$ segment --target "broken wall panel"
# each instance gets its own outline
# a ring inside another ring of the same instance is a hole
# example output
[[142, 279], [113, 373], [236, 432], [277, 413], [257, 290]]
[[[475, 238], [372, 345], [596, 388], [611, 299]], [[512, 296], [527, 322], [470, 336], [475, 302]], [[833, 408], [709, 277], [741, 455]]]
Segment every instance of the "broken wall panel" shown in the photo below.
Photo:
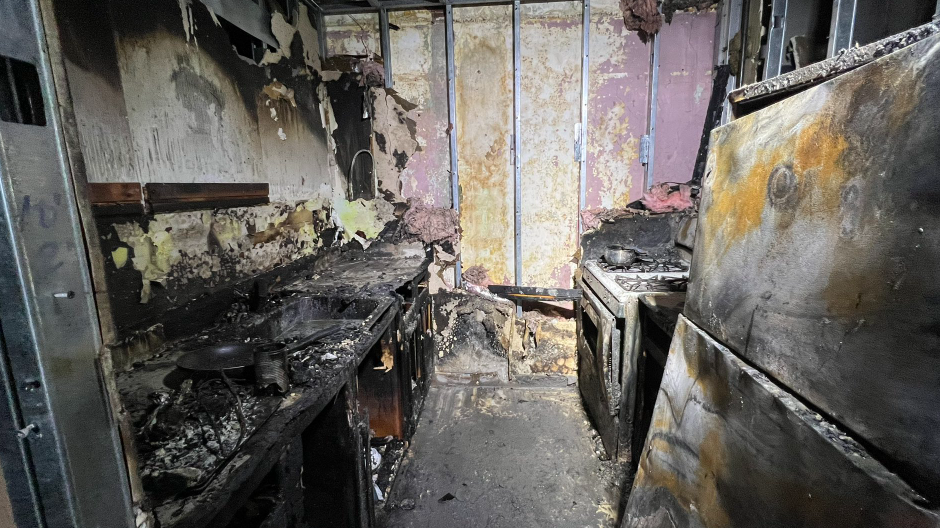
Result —
[[670, 24], [664, 24], [657, 37], [661, 39], [660, 48], [655, 139], [654, 183], [673, 182], [686, 182], [691, 178], [711, 93], [712, 79], [713, 42], [717, 14], [713, 11], [676, 12]]
[[401, 29], [390, 32], [393, 63], [394, 89], [400, 96], [418, 106], [411, 113], [415, 122], [417, 149], [400, 173], [402, 198], [416, 200], [426, 205], [436, 207], [451, 207], [451, 188], [449, 138], [447, 133], [448, 121], [444, 19], [440, 12], [424, 10], [389, 13], [390, 21]]
[[588, 113], [586, 208], [620, 208], [641, 197], [644, 187], [644, 168], [639, 159], [639, 139], [646, 133], [649, 92], [650, 47], [642, 42], [637, 33], [626, 29], [618, 2], [613, 0], [598, 0], [591, 3], [589, 92]]
[[512, 6], [462, 7], [454, 9], [456, 83], [457, 137], [459, 157], [461, 227], [463, 234], [461, 245], [463, 269], [481, 265], [487, 272], [494, 283], [511, 284], [514, 280], [514, 192], [511, 150], [513, 123], [513, 75]]
[[520, 43], [521, 47], [521, 131], [522, 217], [522, 284], [544, 287], [570, 288], [574, 265], [572, 261], [577, 250], [579, 166], [574, 157], [574, 124], [580, 121], [581, 29], [580, 19], [581, 5], [576, 2], [559, 2], [548, 4], [526, 4], [521, 7]]
[[326, 49], [328, 58], [340, 55], [348, 55], [365, 57], [374, 56], [381, 56], [381, 46], [379, 40], [379, 26], [377, 13], [330, 15], [324, 16], [326, 28]]

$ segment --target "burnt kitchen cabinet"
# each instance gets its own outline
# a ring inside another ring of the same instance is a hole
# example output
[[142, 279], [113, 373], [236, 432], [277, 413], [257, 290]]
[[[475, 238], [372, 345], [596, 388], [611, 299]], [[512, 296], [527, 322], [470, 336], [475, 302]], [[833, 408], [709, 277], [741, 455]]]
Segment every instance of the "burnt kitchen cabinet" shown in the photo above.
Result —
[[433, 368], [434, 352], [434, 345], [432, 327], [432, 308], [426, 274], [420, 281], [407, 291], [403, 301], [402, 334], [401, 346], [403, 355], [407, 356], [410, 363], [410, 378], [408, 382], [411, 404], [406, 421], [409, 434], [414, 431], [430, 385], [430, 374]]
[[304, 520], [308, 525], [329, 528], [364, 528], [372, 526], [371, 513], [368, 498], [371, 494], [371, 478], [367, 484], [362, 477], [368, 458], [364, 457], [363, 440], [355, 384], [351, 381], [302, 434], [303, 456], [303, 492]]

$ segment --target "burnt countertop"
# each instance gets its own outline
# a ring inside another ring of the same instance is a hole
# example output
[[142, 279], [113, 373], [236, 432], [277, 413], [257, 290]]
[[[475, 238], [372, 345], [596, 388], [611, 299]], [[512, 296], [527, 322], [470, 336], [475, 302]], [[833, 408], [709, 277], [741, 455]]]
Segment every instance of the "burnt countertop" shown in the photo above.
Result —
[[[395, 292], [412, 287], [426, 275], [429, 261], [423, 254], [408, 254], [348, 252], [297, 280], [285, 282], [275, 288], [261, 313], [242, 314], [187, 338], [166, 344], [151, 358], [116, 376], [117, 388], [133, 424], [138, 452], [138, 467], [152, 508], [162, 527], [189, 527], [223, 524], [222, 518], [230, 516], [238, 508], [229, 506], [243, 502], [278, 459], [285, 446], [305, 429], [354, 375], [363, 357], [397, 319], [402, 297]], [[345, 299], [370, 299], [376, 305], [371, 320], [345, 328], [315, 344], [290, 354], [291, 390], [286, 395], [256, 394], [250, 379], [239, 379], [236, 372], [227, 380], [191, 375], [175, 367], [178, 357], [188, 351], [219, 342], [244, 340], [245, 329], [264, 320], [278, 306], [311, 297]], [[184, 488], [189, 491], [174, 494], [170, 491]]]
[[428, 267], [432, 260], [420, 246], [376, 246], [365, 252], [350, 251], [317, 263], [309, 274], [277, 286], [275, 290], [321, 293], [333, 292], [348, 295], [385, 291], [394, 292], [404, 287], [413, 286], [422, 280], [428, 272]]

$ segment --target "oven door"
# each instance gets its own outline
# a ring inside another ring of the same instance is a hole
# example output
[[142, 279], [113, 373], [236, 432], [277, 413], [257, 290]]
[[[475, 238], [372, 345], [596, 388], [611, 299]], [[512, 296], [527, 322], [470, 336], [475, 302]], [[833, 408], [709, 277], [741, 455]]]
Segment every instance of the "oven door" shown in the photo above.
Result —
[[589, 289], [584, 288], [581, 306], [581, 328], [579, 334], [579, 344], [589, 358], [599, 379], [599, 384], [609, 415], [616, 416], [619, 412], [621, 392], [620, 379], [621, 345], [621, 335], [616, 323], [616, 317], [606, 307]]

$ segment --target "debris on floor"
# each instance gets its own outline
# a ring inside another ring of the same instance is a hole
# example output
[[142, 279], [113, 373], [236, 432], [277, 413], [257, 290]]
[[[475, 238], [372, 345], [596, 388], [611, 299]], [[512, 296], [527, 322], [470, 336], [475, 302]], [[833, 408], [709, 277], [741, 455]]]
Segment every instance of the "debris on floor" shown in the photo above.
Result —
[[593, 449], [592, 431], [576, 390], [571, 388], [436, 386], [430, 389], [424, 413], [389, 500], [390, 508], [382, 512], [387, 528], [435, 527], [464, 528], [488, 526], [498, 528], [542, 528], [552, 526], [613, 528], [626, 472], [619, 465], [601, 459]]

